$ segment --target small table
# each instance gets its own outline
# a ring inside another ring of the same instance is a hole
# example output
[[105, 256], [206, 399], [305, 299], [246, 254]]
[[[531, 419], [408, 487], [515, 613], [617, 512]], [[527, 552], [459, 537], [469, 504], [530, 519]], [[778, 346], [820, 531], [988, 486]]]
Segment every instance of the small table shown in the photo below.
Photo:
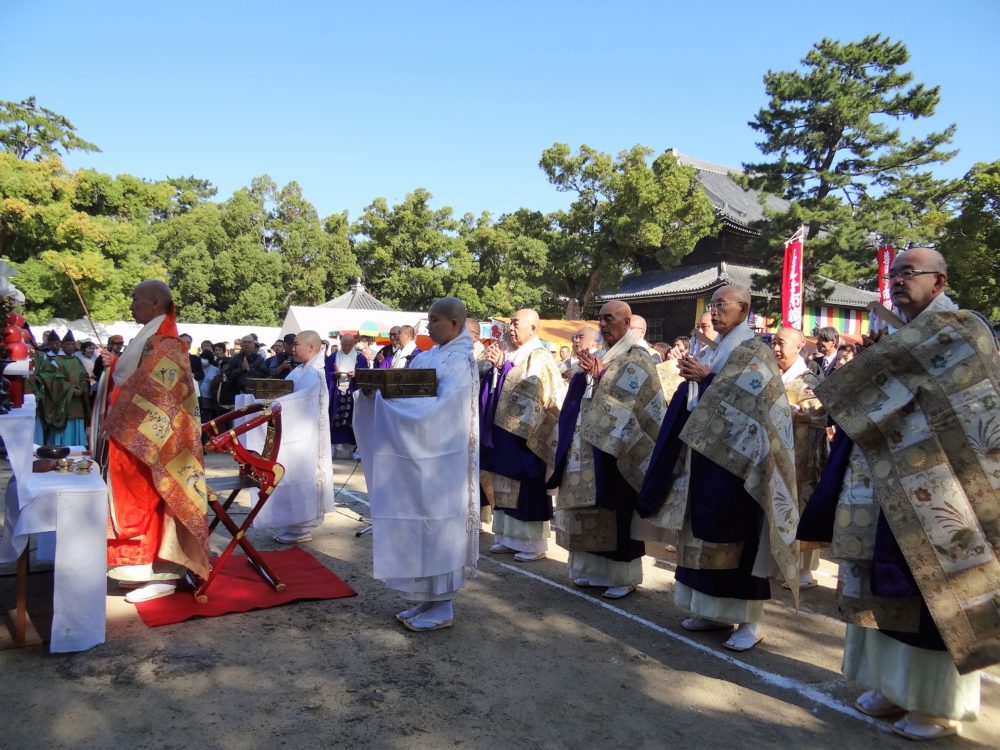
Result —
[[6, 446], [14, 474], [7, 487], [3, 536], [0, 540], [0, 562], [12, 562], [20, 559], [27, 547], [29, 535], [52, 531], [56, 532], [52, 630], [49, 651], [56, 652], [82, 651], [104, 642], [107, 583], [107, 488], [94, 464], [88, 474], [50, 472], [37, 474], [32, 473], [33, 436], [35, 415], [33, 399], [26, 399], [25, 406], [0, 417], [0, 434]]

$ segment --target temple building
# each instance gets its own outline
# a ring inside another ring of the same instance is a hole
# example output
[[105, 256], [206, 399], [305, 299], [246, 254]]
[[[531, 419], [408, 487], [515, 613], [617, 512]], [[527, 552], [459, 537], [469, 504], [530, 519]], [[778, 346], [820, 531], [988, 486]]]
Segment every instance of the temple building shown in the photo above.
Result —
[[[717, 287], [733, 283], [751, 288], [751, 325], [760, 332], [774, 330], [775, 322], [780, 323], [780, 295], [773, 294], [753, 282], [753, 275], [769, 273], [747, 251], [748, 242], [757, 234], [751, 225], [765, 217], [764, 206], [777, 211], [787, 209], [788, 201], [768, 194], [763, 207], [757, 191], [743, 189], [730, 175], [738, 170], [688, 157], [673, 150], [678, 162], [696, 169], [697, 181], [713, 203], [721, 228], [715, 235], [702, 238], [676, 268], [645, 270], [625, 278], [617, 290], [605, 292], [597, 301], [622, 300], [648, 321], [647, 340], [671, 342], [677, 336], [688, 335]], [[878, 300], [878, 294], [826, 279], [826, 295], [818, 300], [814, 289], [806, 285], [803, 329], [807, 337], [820, 327], [832, 326], [842, 333], [858, 337], [867, 330], [867, 303]]]

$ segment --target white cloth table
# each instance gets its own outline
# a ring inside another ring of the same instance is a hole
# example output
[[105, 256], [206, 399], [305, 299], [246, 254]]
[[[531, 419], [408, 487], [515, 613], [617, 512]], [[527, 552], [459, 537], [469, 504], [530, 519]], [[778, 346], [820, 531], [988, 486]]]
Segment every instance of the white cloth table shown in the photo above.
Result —
[[0, 562], [15, 562], [27, 546], [29, 535], [55, 531], [55, 560], [52, 628], [50, 646], [52, 652], [82, 651], [104, 642], [107, 582], [107, 487], [94, 465], [89, 474], [48, 472], [32, 474], [34, 416], [34, 401], [26, 399], [25, 407], [0, 416], [0, 434], [7, 449], [15, 477], [9, 482], [5, 498], [5, 514], [3, 536], [0, 540]]

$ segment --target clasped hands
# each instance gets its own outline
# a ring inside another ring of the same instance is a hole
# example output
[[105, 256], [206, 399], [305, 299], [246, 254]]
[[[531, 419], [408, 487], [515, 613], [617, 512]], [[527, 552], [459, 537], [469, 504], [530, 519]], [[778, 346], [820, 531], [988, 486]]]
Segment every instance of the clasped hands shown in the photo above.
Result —
[[701, 363], [691, 355], [686, 355], [678, 360], [678, 368], [681, 376], [686, 380], [700, 383], [704, 381], [710, 373], [710, 369]]

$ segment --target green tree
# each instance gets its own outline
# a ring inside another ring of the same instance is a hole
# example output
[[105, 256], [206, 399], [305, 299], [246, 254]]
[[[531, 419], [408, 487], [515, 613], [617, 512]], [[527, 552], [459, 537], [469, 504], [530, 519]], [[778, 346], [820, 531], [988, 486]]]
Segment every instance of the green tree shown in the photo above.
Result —
[[454, 295], [463, 300], [470, 310], [482, 310], [473, 281], [477, 269], [475, 261], [460, 234], [461, 223], [454, 218], [451, 207], [433, 209], [430, 205], [432, 196], [426, 189], [418, 189], [406, 195], [403, 202], [390, 208], [385, 198], [376, 198], [364, 211], [352, 228], [356, 253], [366, 284], [375, 296], [387, 304], [407, 310], [426, 310], [435, 299], [445, 295]]
[[[947, 191], [918, 170], [950, 158], [953, 153], [941, 149], [951, 141], [955, 126], [920, 137], [904, 138], [896, 123], [905, 120], [916, 120], [933, 115], [940, 98], [939, 88], [912, 83], [912, 74], [899, 70], [910, 59], [905, 44], [875, 35], [850, 44], [823, 38], [802, 59], [804, 70], [769, 72], [763, 77], [769, 102], [748, 124], [764, 136], [757, 146], [774, 160], [743, 165], [750, 186], [791, 200], [790, 210], [765, 221], [757, 248], [767, 263], [779, 256], [782, 242], [802, 224], [806, 225], [806, 271], [811, 275], [821, 268], [854, 268], [875, 263], [867, 242], [871, 231], [890, 237], [898, 231], [908, 234], [940, 229], [938, 198]], [[853, 263], [829, 265], [838, 255]]]
[[303, 198], [299, 184], [291, 182], [275, 195], [275, 205], [268, 223], [269, 229], [268, 237], [270, 248], [282, 256], [283, 266], [279, 298], [279, 306], [282, 312], [291, 304], [312, 306], [324, 303], [335, 289], [346, 291], [350, 278], [358, 274], [359, 268], [345, 234], [325, 231], [314, 207]]
[[19, 159], [25, 159], [34, 151], [36, 159], [58, 154], [60, 146], [65, 153], [73, 150], [89, 152], [101, 151], [98, 147], [76, 135], [75, 128], [67, 118], [43, 107], [38, 106], [35, 97], [30, 97], [18, 103], [0, 100], [0, 127], [0, 140], [0, 149], [13, 154]]
[[[92, 172], [68, 173], [57, 155], [34, 161], [19, 160], [12, 154], [0, 152], [0, 252], [20, 270], [18, 281], [30, 301], [25, 314], [32, 322], [43, 322], [52, 317], [79, 318], [83, 313], [68, 277], [73, 276], [92, 315], [99, 320], [120, 319], [128, 315], [130, 287], [144, 278], [162, 278], [166, 270], [156, 253], [156, 244], [146, 224], [132, 219], [131, 212], [148, 216], [151, 206], [139, 208], [142, 199], [152, 200], [156, 190], [128, 175], [113, 179], [106, 175], [97, 180]], [[108, 195], [118, 196], [119, 202], [103, 200]]]
[[712, 203], [697, 185], [694, 169], [679, 164], [671, 153], [665, 152], [650, 163], [651, 149], [638, 145], [614, 158], [583, 144], [575, 156], [566, 144], [557, 143], [543, 152], [539, 165], [557, 190], [572, 193], [575, 197], [568, 210], [554, 212], [549, 218], [560, 234], [549, 246], [549, 277], [556, 293], [565, 299], [574, 298], [585, 309], [597, 294], [618, 284], [625, 274], [654, 262], [664, 267], [672, 267], [716, 226]]
[[478, 291], [478, 299], [468, 306], [470, 314], [479, 317], [494, 315], [509, 316], [522, 307], [536, 309], [544, 316], [560, 312], [560, 307], [547, 288], [545, 275], [547, 267], [548, 247], [545, 241], [537, 236], [532, 236], [532, 230], [545, 220], [542, 214], [523, 209], [513, 214], [507, 215], [495, 222], [487, 211], [476, 219], [470, 215], [463, 218], [462, 236], [479, 269], [472, 282]]
[[977, 163], [963, 179], [967, 190], [961, 202], [959, 214], [949, 223], [945, 237], [940, 247], [949, 264], [949, 287], [961, 306], [978, 310], [996, 322], [1000, 321], [1000, 159], [989, 163]]

